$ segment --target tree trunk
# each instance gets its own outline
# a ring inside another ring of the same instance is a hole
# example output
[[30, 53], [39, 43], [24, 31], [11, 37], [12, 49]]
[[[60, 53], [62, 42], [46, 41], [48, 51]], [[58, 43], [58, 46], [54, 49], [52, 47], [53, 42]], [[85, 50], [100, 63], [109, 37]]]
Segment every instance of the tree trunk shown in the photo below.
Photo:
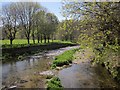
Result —
[[10, 39], [10, 45], [12, 48], [12, 41], [14, 40]]
[[40, 40], [41, 38], [41, 44], [42, 42], [42, 34], [41, 36]]
[[46, 35], [44, 35], [44, 43], [46, 43]]
[[33, 44], [35, 44], [35, 39], [34, 35], [32, 35], [33, 37]]
[[33, 37], [33, 44], [35, 44], [35, 39]]
[[48, 44], [49, 42], [50, 37], [48, 35]]
[[52, 33], [52, 43], [54, 39], [53, 34]]
[[37, 40], [38, 38], [38, 44], [40, 39], [38, 35]]
[[27, 40], [28, 44], [30, 44], [29, 39], [28, 37]]

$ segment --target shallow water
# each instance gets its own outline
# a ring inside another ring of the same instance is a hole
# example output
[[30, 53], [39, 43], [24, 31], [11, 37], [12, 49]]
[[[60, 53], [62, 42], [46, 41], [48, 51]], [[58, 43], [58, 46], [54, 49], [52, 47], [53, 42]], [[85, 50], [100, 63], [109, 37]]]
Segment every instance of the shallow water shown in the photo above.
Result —
[[50, 69], [50, 64], [52, 61], [54, 57], [55, 56], [60, 54], [67, 50], [69, 50], [73, 48], [77, 48], [80, 46], [73, 46], [71, 47], [61, 48], [59, 49], [47, 51], [42, 52], [29, 56], [27, 56], [24, 60], [20, 61], [13, 62], [2, 64], [2, 85], [8, 87], [14, 86], [27, 88], [44, 88], [45, 86], [45, 78], [40, 76], [39, 73], [40, 72], [45, 71]]
[[62, 86], [65, 88], [120, 88], [120, 85], [115, 81], [114, 81], [106, 69], [100, 65], [97, 65], [93, 66], [90, 62], [86, 62], [84, 63], [76, 64], [72, 64], [72, 66], [64, 69], [60, 71], [58, 75], [61, 81]]

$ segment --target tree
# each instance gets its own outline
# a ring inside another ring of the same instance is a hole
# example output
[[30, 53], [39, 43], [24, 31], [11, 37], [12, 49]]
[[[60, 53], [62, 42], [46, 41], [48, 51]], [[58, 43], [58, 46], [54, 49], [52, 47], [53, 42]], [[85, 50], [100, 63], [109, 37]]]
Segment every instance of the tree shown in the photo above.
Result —
[[[110, 44], [114, 44], [117, 39], [119, 45], [120, 41], [119, 39], [120, 37], [118, 34], [120, 34], [120, 24], [119, 26], [120, 20], [120, 14], [119, 16], [120, 12], [119, 13], [120, 9], [120, 5], [119, 3], [107, 2], [99, 3], [101, 2], [93, 2], [95, 3], [86, 2], [88, 3], [84, 2], [69, 2], [65, 1], [63, 5], [63, 12], [66, 16], [71, 17], [80, 21], [80, 25], [81, 23], [82, 27], [81, 30], [84, 27], [86, 27], [84, 31], [83, 29], [84, 35], [86, 31], [86, 35], [93, 37], [93, 41], [97, 40], [99, 42], [103, 43], [103, 45]], [[97, 38], [98, 38], [101, 33], [102, 35], [101, 39], [98, 40]], [[82, 23], [81, 21], [82, 19], [83, 21]], [[93, 36], [94, 34], [94, 38]], [[84, 23], [86, 24], [83, 24]], [[92, 32], [94, 33], [91, 33]]]
[[42, 38], [43, 40], [42, 36], [43, 37], [42, 33], [43, 34], [45, 26], [45, 21], [44, 23], [45, 17], [45, 9], [43, 8], [44, 9], [36, 13], [35, 17], [36, 21], [35, 19], [36, 23], [36, 33], [38, 42], [38, 44], [40, 39], [41, 41], [42, 44]]
[[[49, 41], [51, 35], [52, 37], [53, 38], [53, 33], [56, 31], [58, 23], [59, 22], [57, 17], [53, 14], [51, 13], [47, 13], [46, 15], [47, 21], [46, 25], [47, 24], [46, 34], [48, 41], [49, 44]], [[52, 39], [52, 40], [53, 40], [53, 39]]]
[[11, 5], [7, 5], [3, 6], [3, 11], [2, 9], [3, 13], [1, 13], [5, 16], [2, 17], [3, 27], [3, 29], [7, 37], [10, 41], [10, 45], [12, 46], [12, 43], [15, 38], [17, 30], [17, 17], [18, 19], [17, 15], [18, 17], [17, 11], [14, 4], [9, 4]]
[[[35, 43], [35, 36], [37, 36], [38, 42], [39, 43], [39, 40], [41, 39], [41, 43], [42, 43], [42, 34], [41, 34], [41, 28], [43, 27], [41, 26], [44, 18], [43, 17], [44, 17], [44, 13], [45, 13], [46, 8], [42, 7], [42, 6], [39, 6], [39, 10], [35, 13], [32, 18], [34, 19], [32, 20], [33, 22], [32, 22], [32, 27], [34, 28], [32, 29], [32, 38], [33, 38], [33, 43]], [[40, 37], [41, 36], [41, 38]], [[35, 34], [36, 34], [36, 35]]]
[[[30, 35], [33, 28], [32, 29], [32, 25], [34, 25], [34, 22], [31, 21], [33, 21], [33, 17], [36, 12], [40, 9], [40, 5], [38, 3], [34, 2], [19, 2], [21, 3], [17, 3], [19, 14], [19, 18], [21, 22], [20, 22], [22, 25], [22, 27], [24, 31], [24, 33], [27, 39], [29, 45], [30, 41], [29, 43], [30, 38]], [[35, 37], [33, 36], [34, 34], [32, 34], [33, 38]], [[34, 31], [32, 32], [34, 33]]]
[[74, 42], [75, 41], [75, 37], [76, 39], [79, 34], [78, 28], [79, 22], [72, 19], [68, 19], [70, 20], [65, 20], [59, 23], [58, 27], [58, 31], [57, 31], [60, 39], [68, 41], [70, 41]]

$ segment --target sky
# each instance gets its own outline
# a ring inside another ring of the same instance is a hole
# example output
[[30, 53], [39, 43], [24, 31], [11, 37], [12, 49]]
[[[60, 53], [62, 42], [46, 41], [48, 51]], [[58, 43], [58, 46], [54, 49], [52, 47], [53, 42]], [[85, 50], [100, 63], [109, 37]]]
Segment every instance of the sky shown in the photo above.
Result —
[[[32, 1], [36, 2], [37, 1], [38, 2], [43, 6], [48, 9], [49, 12], [53, 13], [58, 17], [59, 21], [61, 21], [65, 19], [60, 12], [61, 12], [61, 9], [62, 5], [61, 0], [0, 0], [0, 7], [1, 5], [1, 1], [3, 5], [4, 4], [7, 3], [12, 2], [17, 2], [24, 1], [22, 2], [30, 1], [28, 2]], [[4, 3], [4, 2], [5, 2], [5, 3]]]
[[61, 12], [62, 3], [60, 2], [40, 2], [40, 4], [48, 9], [48, 11], [52, 12], [53, 13], [58, 17], [59, 21], [61, 21], [65, 19], [62, 15]]

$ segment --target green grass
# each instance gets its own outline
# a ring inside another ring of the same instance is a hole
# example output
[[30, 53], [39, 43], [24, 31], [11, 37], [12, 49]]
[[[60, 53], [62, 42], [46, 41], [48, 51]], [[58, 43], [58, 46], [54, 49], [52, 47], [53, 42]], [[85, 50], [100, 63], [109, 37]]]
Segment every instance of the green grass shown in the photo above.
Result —
[[73, 55], [76, 51], [77, 50], [79, 49], [73, 49], [71, 50], [65, 51], [63, 54], [56, 56], [54, 61], [53, 62], [52, 67], [51, 65], [52, 69], [53, 69], [57, 67], [58, 66], [69, 65], [67, 64], [72, 63]]
[[[27, 40], [25, 39], [15, 39], [14, 41], [13, 39], [13, 44], [27, 44]], [[10, 44], [10, 40], [0, 40], [0, 44], [4, 45], [8, 44], [9, 45]], [[59, 40], [55, 40], [52, 42], [59, 42], [68, 43], [72, 43], [69, 41], [63, 41]], [[30, 40], [30, 44], [33, 44], [33, 40]], [[37, 43], [37, 40], [35, 40], [35, 43]], [[51, 42], [53, 41], [51, 39], [50, 42]], [[43, 41], [44, 43], [44, 40]]]
[[[15, 39], [14, 41], [13, 39], [13, 44], [28, 44], [27, 41], [27, 39]], [[9, 40], [0, 40], [1, 43], [2, 41], [2, 45], [8, 44], [9, 46], [10, 42]], [[30, 40], [30, 44], [33, 44], [33, 40]], [[37, 43], [37, 40], [35, 40], [35, 43]], [[51, 39], [50, 42], [52, 42]], [[44, 42], [44, 41], [43, 40], [43, 42]]]
[[[13, 43], [12, 48], [22, 47], [29, 46], [26, 39], [16, 39], [12, 41], [14, 42]], [[2, 45], [2, 48], [11, 48], [10, 41], [8, 40], [0, 40], [0, 44]], [[33, 44], [33, 40], [30, 40], [30, 44], [31, 46], [34, 45], [44, 44], [48, 44], [49, 43], [44, 43], [44, 40], [42, 41], [43, 43], [37, 43], [37, 40], [35, 40], [35, 44]], [[66, 41], [54, 40], [53, 42], [56, 43], [62, 43], [75, 44], [69, 41]], [[51, 41], [50, 39], [50, 43], [52, 43], [52, 39]]]
[[47, 90], [62, 90], [63, 88], [60, 82], [60, 79], [58, 77], [54, 77], [49, 80], [51, 81], [47, 81]]

